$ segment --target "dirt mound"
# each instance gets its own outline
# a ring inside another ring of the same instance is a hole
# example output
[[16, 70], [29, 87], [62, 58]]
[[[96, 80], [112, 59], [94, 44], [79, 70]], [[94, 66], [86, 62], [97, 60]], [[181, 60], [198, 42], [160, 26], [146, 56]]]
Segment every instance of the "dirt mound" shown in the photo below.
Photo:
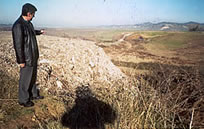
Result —
[[132, 34], [132, 35], [125, 37], [125, 39], [123, 40], [133, 43], [135, 43], [144, 41], [144, 37], [142, 35], [136, 34]]
[[106, 84], [103, 86], [109, 85], [118, 80], [126, 78], [126, 76], [112, 63], [110, 59], [105, 53], [102, 48], [96, 46], [94, 42], [81, 40], [77, 39], [71, 39], [63, 38], [48, 36], [40, 36], [38, 38], [40, 51], [39, 70], [39, 75], [38, 80], [42, 82], [39, 83], [44, 84], [48, 79], [52, 87], [54, 85], [60, 88], [66, 87], [68, 86], [75, 87], [83, 85], [91, 85], [97, 83]]
[[[110, 59], [105, 53], [102, 48], [96, 46], [94, 42], [77, 39], [62, 38], [51, 36], [38, 36], [38, 42], [40, 53], [39, 65], [38, 72], [38, 82], [43, 89], [49, 89], [52, 87], [62, 89], [67, 89], [70, 87], [74, 88], [82, 85], [103, 84], [106, 86], [110, 85], [119, 80], [125, 80], [126, 76], [112, 63]], [[15, 55], [12, 40], [11, 33], [0, 32], [2, 39], [0, 39], [1, 45], [0, 59], [1, 65], [2, 70], [9, 76], [12, 74], [16, 79], [19, 77], [18, 72], [18, 66], [16, 63]], [[2, 80], [8, 80], [7, 78]]]
[[10, 32], [1, 32], [0, 30], [0, 98], [16, 98], [17, 86], [19, 76], [18, 73], [18, 67], [15, 60], [16, 59], [14, 55], [14, 51], [13, 46], [11, 34]]

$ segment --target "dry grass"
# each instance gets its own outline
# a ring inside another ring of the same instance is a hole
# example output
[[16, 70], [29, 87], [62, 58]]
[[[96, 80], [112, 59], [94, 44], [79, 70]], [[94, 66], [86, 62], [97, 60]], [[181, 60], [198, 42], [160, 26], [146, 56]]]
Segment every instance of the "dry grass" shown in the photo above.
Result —
[[[195, 69], [188, 70], [180, 69], [165, 69], [161, 68], [160, 71], [154, 71], [151, 76], [149, 75], [137, 77], [133, 77], [133, 81], [129, 84], [120, 85], [122, 84], [117, 84], [109, 89], [102, 90], [103, 88], [95, 92], [100, 95], [100, 98], [104, 101], [112, 105], [117, 111], [117, 119], [115, 123], [117, 126], [113, 127], [126, 128], [187, 128], [192, 127], [198, 128], [203, 126], [202, 107], [203, 109], [203, 90], [199, 80], [200, 77]], [[192, 111], [194, 116], [194, 119], [192, 119]], [[132, 90], [131, 86], [135, 86]]]
[[[47, 128], [64, 128], [68, 127], [74, 129], [77, 127], [81, 129], [87, 128], [88, 129], [96, 128], [97, 129], [121, 129], [132, 128], [132, 129], [141, 128], [202, 128], [204, 123], [202, 111], [204, 106], [203, 103], [203, 90], [199, 80], [201, 79], [195, 68], [189, 69], [181, 68], [177, 69], [173, 68], [162, 68], [157, 71], [155, 71], [147, 75], [133, 76], [131, 81], [124, 83], [124, 81], [119, 81], [110, 87], [102, 85], [87, 86], [83, 86], [79, 87], [81, 96], [76, 97], [78, 93], [76, 89], [75, 93], [75, 97], [67, 97], [70, 95], [63, 96], [63, 99], [66, 104], [67, 109], [64, 116], [65, 116], [66, 120], [62, 122], [61, 120], [50, 122], [47, 126]], [[87, 119], [90, 126], [85, 126], [83, 121], [87, 121]], [[107, 115], [103, 112], [108, 110], [106, 109], [111, 109]], [[78, 117], [75, 116], [72, 120], [72, 114], [75, 114], [78, 113]], [[103, 103], [109, 107], [103, 108]], [[82, 122], [80, 122], [80, 118], [84, 118]], [[98, 125], [94, 125], [95, 122], [98, 121]], [[76, 117], [78, 121], [74, 121]], [[70, 121], [74, 122], [70, 125]], [[72, 101], [76, 102], [71, 104]], [[80, 112], [86, 112], [84, 114]], [[61, 126], [64, 124], [66, 126]]]

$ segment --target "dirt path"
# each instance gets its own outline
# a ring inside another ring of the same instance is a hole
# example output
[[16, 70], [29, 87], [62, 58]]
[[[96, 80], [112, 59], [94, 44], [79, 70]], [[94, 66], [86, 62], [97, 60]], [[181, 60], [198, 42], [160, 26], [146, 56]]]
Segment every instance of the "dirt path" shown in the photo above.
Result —
[[117, 41], [122, 42], [126, 39], [125, 38], [133, 34], [133, 32], [125, 34], [124, 34], [122, 38]]
[[[126, 33], [118, 41], [110, 44], [104, 43], [103, 45], [99, 46], [103, 48], [105, 52], [109, 55], [114, 63], [114, 64], [123, 69], [130, 68], [131, 71], [133, 67], [134, 68], [139, 67], [143, 64], [150, 64], [146, 65], [148, 70], [152, 65], [150, 65], [155, 63], [155, 64], [160, 63], [161, 65], [165, 64], [169, 64], [177, 66], [183, 65], [184, 64], [188, 66], [200, 66], [200, 72], [204, 71], [204, 67], [203, 69], [202, 64], [204, 58], [202, 58], [203, 52], [203, 47], [204, 48], [202, 43], [203, 39], [202, 37], [199, 37], [199, 34], [187, 34], [178, 33], [179, 36], [185, 41], [186, 39], [186, 43], [190, 42], [191, 44], [190, 45], [183, 48], [173, 49], [167, 49], [163, 47], [158, 44], [151, 44], [152, 40], [159, 40], [164, 38], [165, 39], [163, 43], [168, 42], [168, 36], [172, 36], [169, 38], [177, 38], [171, 35], [175, 36], [177, 35], [173, 33], [169, 33], [165, 35], [161, 36], [148, 36], [144, 37], [142, 36], [144, 35], [139, 35], [136, 33]], [[190, 37], [187, 41], [186, 37], [190, 35]], [[138, 38], [142, 37], [141, 39]]]

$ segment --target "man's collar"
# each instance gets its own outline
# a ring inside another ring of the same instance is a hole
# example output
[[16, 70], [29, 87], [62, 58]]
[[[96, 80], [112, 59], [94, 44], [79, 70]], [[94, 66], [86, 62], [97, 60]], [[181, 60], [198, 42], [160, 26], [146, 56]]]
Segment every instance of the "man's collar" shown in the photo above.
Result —
[[29, 22], [25, 19], [24, 18], [21, 14], [21, 17], [24, 21]]
[[31, 23], [31, 22], [24, 19], [22, 15], [20, 17], [24, 23], [28, 24]]

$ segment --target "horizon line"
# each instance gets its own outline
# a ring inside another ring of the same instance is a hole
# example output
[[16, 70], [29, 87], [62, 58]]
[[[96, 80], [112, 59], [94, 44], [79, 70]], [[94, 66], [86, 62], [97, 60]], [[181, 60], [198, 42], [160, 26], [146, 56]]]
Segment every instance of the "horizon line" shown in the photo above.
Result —
[[[132, 26], [142, 24], [148, 23], [153, 24], [166, 23], [164, 22], [169, 23], [184, 24], [188, 23], [203, 24], [204, 24], [204, 22], [189, 21], [187, 22], [176, 22], [166, 21], [163, 21], [159, 22], [144, 22], [132, 24], [116, 24], [104, 25], [106, 24], [102, 25], [70, 25], [66, 26], [60, 25], [36, 25], [36, 23], [33, 25], [36, 26], [38, 29], [38, 27], [51, 28], [73, 28], [77, 27], [75, 28], [82, 27], [86, 27], [84, 28], [89, 27], [98, 27], [113, 26]], [[0, 25], [5, 25], [9, 27], [10, 27], [14, 24], [10, 23], [0, 23]]]

